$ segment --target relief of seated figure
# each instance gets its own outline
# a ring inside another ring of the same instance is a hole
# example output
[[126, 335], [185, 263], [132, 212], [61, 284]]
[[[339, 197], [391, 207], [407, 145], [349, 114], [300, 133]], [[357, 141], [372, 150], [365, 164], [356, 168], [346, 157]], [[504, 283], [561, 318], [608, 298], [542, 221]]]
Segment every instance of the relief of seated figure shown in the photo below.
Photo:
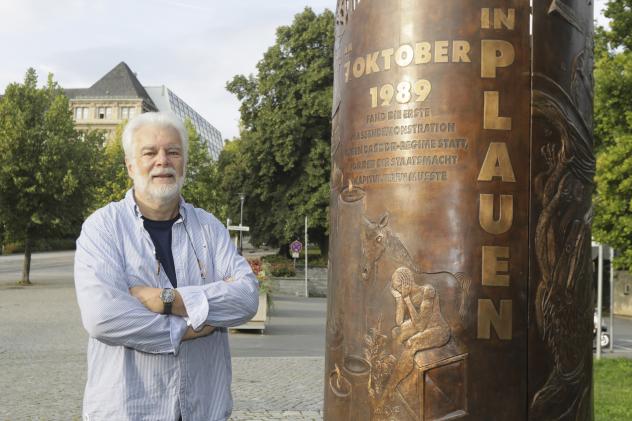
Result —
[[403, 349], [396, 365], [387, 382], [382, 399], [391, 399], [397, 385], [410, 374], [414, 366], [414, 358], [416, 353], [429, 349], [441, 347], [449, 342], [451, 335], [450, 327], [441, 313], [440, 301], [438, 293], [432, 285], [419, 285], [414, 282], [414, 276], [411, 270], [405, 267], [400, 267], [393, 273], [391, 281], [391, 292], [396, 302], [396, 325], [392, 330], [392, 336], [396, 343], [403, 345]]

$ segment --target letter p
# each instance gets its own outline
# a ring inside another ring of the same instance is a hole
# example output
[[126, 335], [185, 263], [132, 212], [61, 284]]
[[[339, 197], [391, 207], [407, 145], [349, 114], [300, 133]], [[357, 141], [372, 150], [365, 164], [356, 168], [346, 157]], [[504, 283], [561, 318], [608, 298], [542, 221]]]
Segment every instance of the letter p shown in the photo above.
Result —
[[496, 69], [500, 67], [506, 67], [512, 64], [515, 58], [515, 53], [513, 45], [507, 41], [499, 40], [481, 40], [481, 77], [486, 78], [496, 78]]

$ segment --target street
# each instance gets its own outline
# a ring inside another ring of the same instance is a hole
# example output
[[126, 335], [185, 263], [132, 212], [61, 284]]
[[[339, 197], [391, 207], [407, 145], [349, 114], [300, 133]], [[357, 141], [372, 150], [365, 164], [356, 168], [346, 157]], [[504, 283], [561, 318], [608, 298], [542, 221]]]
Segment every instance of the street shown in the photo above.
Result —
[[614, 316], [614, 333], [610, 330], [608, 317], [603, 317], [603, 322], [608, 328], [612, 338], [614, 334], [613, 353], [610, 353], [609, 349], [603, 349], [602, 351], [605, 356], [625, 357], [632, 358], [632, 318]]

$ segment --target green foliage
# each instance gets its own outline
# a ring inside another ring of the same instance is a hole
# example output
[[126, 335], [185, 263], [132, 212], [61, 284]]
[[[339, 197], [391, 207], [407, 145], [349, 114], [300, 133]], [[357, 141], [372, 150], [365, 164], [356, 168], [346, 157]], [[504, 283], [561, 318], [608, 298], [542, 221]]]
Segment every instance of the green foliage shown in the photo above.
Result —
[[[220, 198], [217, 199], [226, 205], [224, 219], [230, 216], [235, 221], [239, 221], [239, 210], [240, 202], [237, 193], [242, 192], [242, 187], [248, 185], [247, 169], [248, 165], [245, 152], [244, 143], [239, 139], [234, 139], [233, 141], [227, 142], [221, 152], [217, 163], [218, 183]], [[247, 213], [249, 200], [246, 200], [245, 208]], [[229, 205], [232, 209], [232, 214], [229, 210]], [[247, 215], [245, 221], [249, 220]]]
[[596, 63], [594, 75], [596, 80], [594, 105], [595, 113], [595, 133], [598, 150], [603, 146], [612, 144], [616, 136], [631, 132], [632, 122], [632, 51], [614, 52], [610, 51], [599, 56]]
[[121, 123], [116, 129], [114, 135], [100, 151], [98, 171], [99, 181], [95, 187], [94, 192], [94, 199], [91, 207], [91, 211], [98, 209], [113, 201], [118, 201], [122, 199], [127, 191], [132, 185], [132, 180], [129, 178], [125, 164], [125, 157], [121, 139], [125, 123]]
[[614, 247], [619, 253], [617, 264], [628, 269], [632, 268], [632, 133], [615, 137], [612, 144], [604, 148], [599, 154], [597, 162], [597, 172], [596, 176], [597, 192], [594, 202], [596, 216], [593, 231], [595, 238]]
[[263, 262], [259, 259], [255, 259], [249, 258], [247, 260], [250, 265], [252, 270], [256, 277], [259, 282], [259, 293], [266, 295], [268, 300], [271, 300], [272, 288], [270, 282], [270, 264], [266, 262]]
[[296, 275], [296, 271], [292, 260], [282, 256], [276, 255], [270, 255], [262, 257], [262, 259], [265, 264], [269, 265], [269, 269], [270, 273], [273, 277], [292, 277]]
[[611, 29], [608, 33], [608, 39], [614, 47], [622, 47], [628, 51], [632, 50], [632, 0], [610, 0], [604, 13], [607, 18], [611, 19], [610, 26]]
[[270, 263], [270, 272], [272, 276], [277, 277], [293, 277], [296, 275], [296, 271], [294, 267], [292, 262], [282, 263]]
[[213, 160], [207, 147], [204, 143], [191, 122], [188, 119], [185, 123], [189, 138], [189, 154], [187, 166], [187, 180], [185, 183], [182, 194], [185, 199], [194, 205], [204, 209], [212, 213], [221, 221], [225, 220], [227, 211], [227, 207], [221, 196], [219, 189], [220, 179], [220, 174], [218, 170], [218, 164]]
[[595, 135], [597, 159], [595, 209], [595, 217], [593, 227], [594, 237], [599, 241], [613, 246], [620, 255], [614, 262], [617, 266], [632, 270], [632, 52], [632, 12], [630, 0], [611, 0], [607, 5], [605, 14], [612, 19], [610, 31], [599, 27], [596, 34], [595, 95]]
[[97, 137], [90, 135], [83, 136], [75, 130], [68, 100], [50, 74], [46, 86], [38, 89], [35, 69], [28, 69], [23, 84], [13, 83], [8, 86], [0, 103], [0, 220], [4, 226], [5, 238], [10, 240], [30, 242], [37, 239], [59, 237], [77, 234], [91, 199], [91, 189], [95, 182], [95, 159], [98, 150]]
[[291, 26], [284, 26], [277, 29], [276, 43], [270, 47], [258, 64], [256, 76], [237, 75], [226, 86], [241, 102], [241, 139], [228, 143], [218, 163], [223, 176], [222, 189], [230, 206], [230, 216], [237, 220], [239, 216], [239, 192], [245, 192], [244, 222], [251, 225], [251, 240], [256, 244], [266, 243], [272, 245], [287, 244], [303, 231], [304, 216], [309, 216], [309, 236], [326, 251], [328, 240], [328, 209], [329, 193], [331, 112], [333, 73], [334, 16], [329, 10], [317, 15], [307, 7], [302, 13], [296, 15]]
[[[218, 190], [219, 174], [217, 167], [210, 154], [191, 122], [187, 120], [185, 124], [189, 137], [189, 154], [187, 168], [186, 180], [182, 193], [183, 197], [195, 206], [208, 210], [221, 220], [225, 217], [226, 212], [224, 203], [220, 199]], [[122, 144], [122, 135], [126, 122], [118, 126], [113, 137], [108, 142], [101, 152], [99, 162], [99, 182], [95, 189], [94, 200], [91, 209], [93, 211], [113, 201], [121, 200], [134, 183], [129, 178], [125, 164], [124, 150]]]
[[262, 260], [269, 263], [291, 263], [291, 260], [287, 257], [276, 254], [271, 254], [273, 255], [266, 255], [262, 257]]
[[[52, 239], [41, 239], [34, 242], [32, 246], [32, 252], [58, 251], [69, 250], [74, 250], [76, 246], [76, 238], [54, 238]], [[10, 242], [4, 244], [2, 247], [2, 254], [7, 255], [18, 253], [25, 253], [24, 242]]]
[[602, 359], [594, 362], [594, 386], [595, 416], [595, 421], [626, 421], [632, 419], [632, 360], [626, 359]]
[[308, 258], [308, 266], [311, 267], [326, 268], [328, 265], [328, 259], [323, 256], [317, 256], [319, 257], [312, 258]]

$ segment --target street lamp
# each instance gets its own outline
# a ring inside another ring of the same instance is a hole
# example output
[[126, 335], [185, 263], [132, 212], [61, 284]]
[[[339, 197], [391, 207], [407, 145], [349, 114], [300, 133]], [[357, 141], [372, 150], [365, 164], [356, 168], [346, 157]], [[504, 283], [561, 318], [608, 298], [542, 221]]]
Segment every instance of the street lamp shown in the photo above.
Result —
[[241, 255], [243, 253], [242, 236], [243, 218], [243, 208], [245, 197], [245, 193], [241, 192], [238, 195], [240, 199], [240, 221], [239, 242], [239, 249]]

